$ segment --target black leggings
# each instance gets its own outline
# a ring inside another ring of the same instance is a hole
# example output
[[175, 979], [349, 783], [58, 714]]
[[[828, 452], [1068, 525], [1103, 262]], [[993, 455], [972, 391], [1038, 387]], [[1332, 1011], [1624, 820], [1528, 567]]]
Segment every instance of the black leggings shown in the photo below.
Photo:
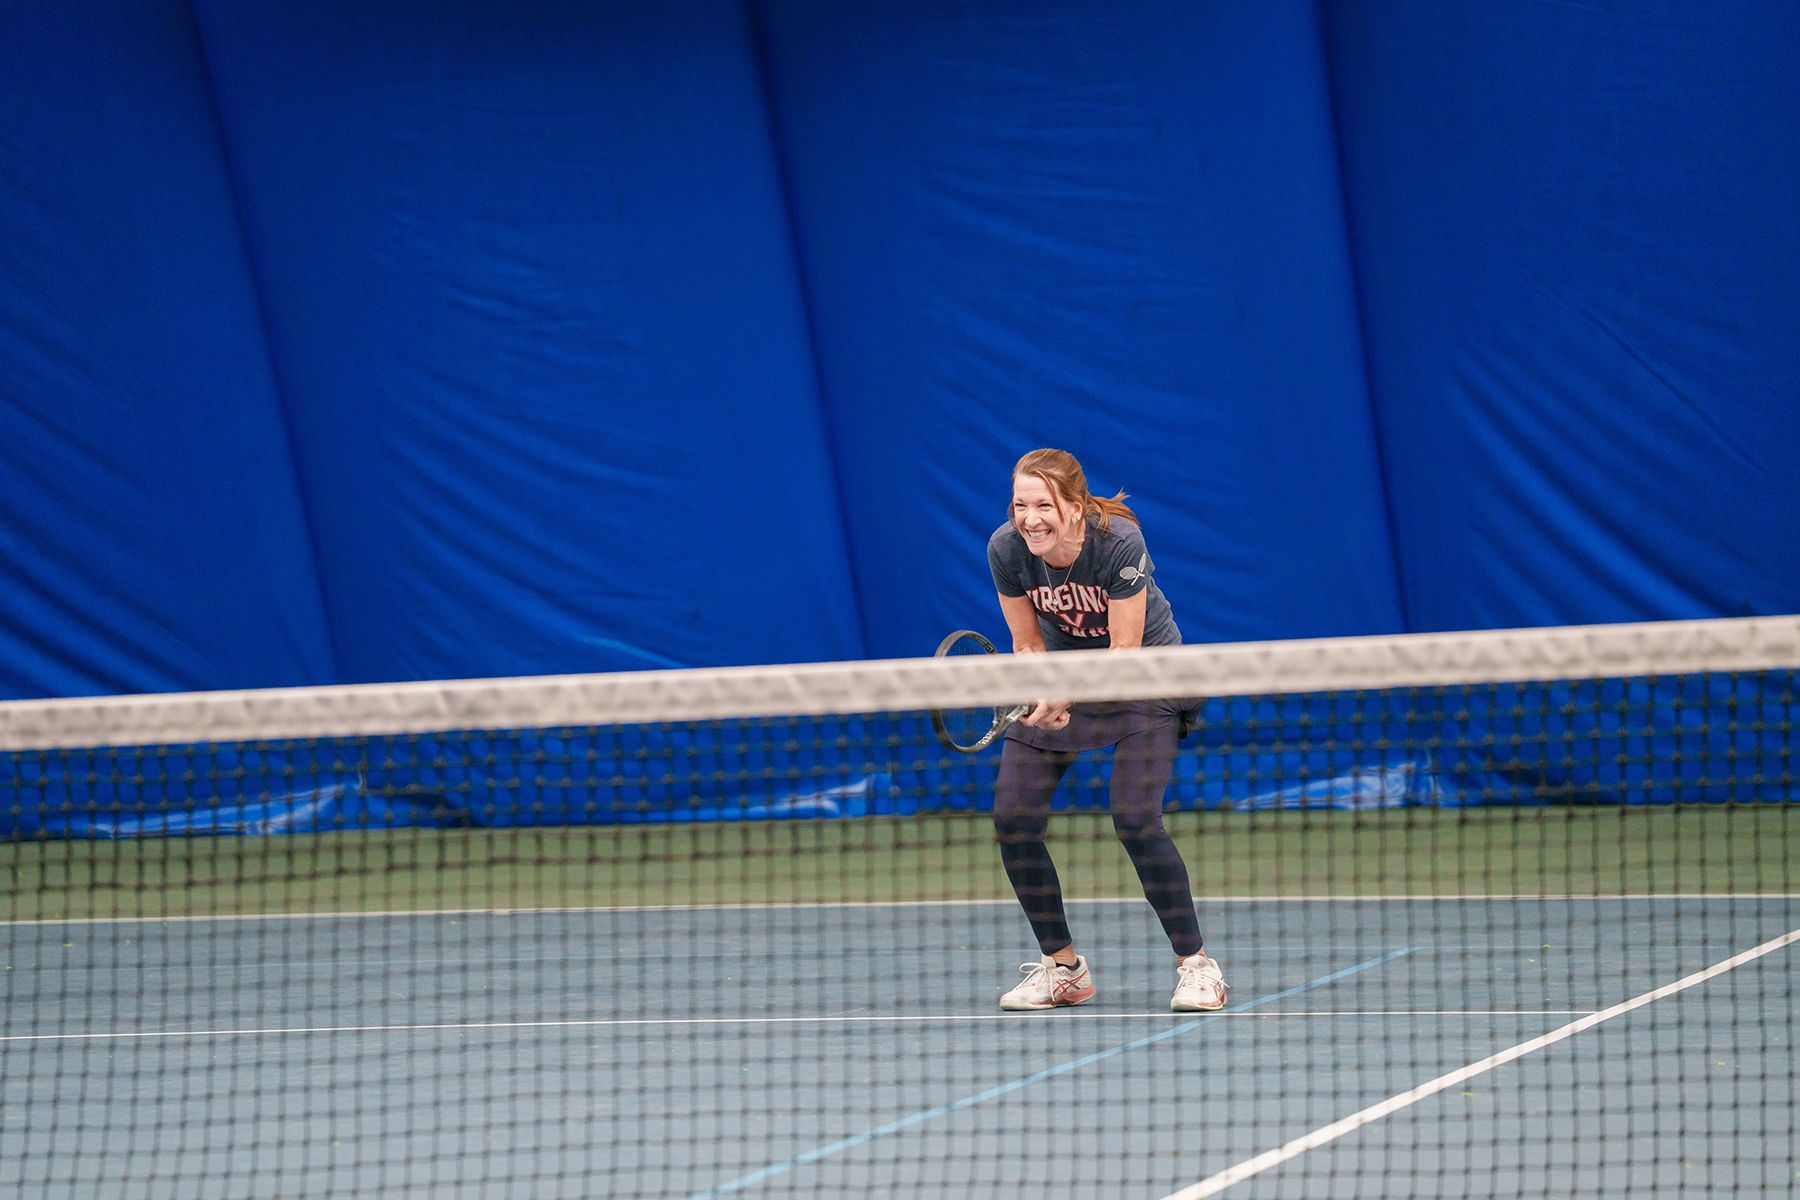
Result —
[[[1177, 954], [1184, 957], [1200, 951], [1202, 942], [1185, 863], [1163, 826], [1162, 801], [1176, 755], [1177, 731], [1166, 726], [1129, 734], [1117, 743], [1113, 758], [1110, 805], [1115, 830], [1130, 857], [1145, 892]], [[1052, 795], [1078, 753], [1037, 749], [1009, 739], [1004, 744], [996, 790], [995, 822], [1003, 865], [1043, 952], [1049, 955], [1074, 943], [1065, 918], [1060, 882], [1045, 843]]]

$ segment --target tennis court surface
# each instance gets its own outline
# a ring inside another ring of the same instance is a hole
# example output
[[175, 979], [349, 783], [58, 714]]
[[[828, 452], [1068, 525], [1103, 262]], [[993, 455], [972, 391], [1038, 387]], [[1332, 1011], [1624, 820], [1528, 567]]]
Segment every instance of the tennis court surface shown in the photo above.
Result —
[[[1800, 964], [1800, 786], [1793, 767], [1800, 619], [1773, 619], [1050, 656], [0, 705], [0, 1193], [48, 1197], [1209, 1196], [1792, 1195], [1800, 1191], [1794, 1002]], [[1207, 944], [1233, 988], [1221, 1012], [1171, 1013], [1174, 957], [1107, 816], [1104, 764], [1085, 765], [1067, 779], [1049, 843], [1099, 994], [1076, 1009], [1003, 1014], [996, 1001], [1038, 951], [1000, 862], [989, 812], [996, 750], [965, 757], [938, 745], [925, 714], [1044, 695], [1206, 698], [1178, 760], [1166, 824], [1187, 863]]]

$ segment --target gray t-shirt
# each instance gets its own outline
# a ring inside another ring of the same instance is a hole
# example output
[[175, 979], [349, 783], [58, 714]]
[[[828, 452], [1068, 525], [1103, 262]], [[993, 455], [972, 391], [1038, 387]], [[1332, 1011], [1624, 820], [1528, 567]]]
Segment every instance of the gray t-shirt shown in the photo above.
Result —
[[994, 583], [1000, 595], [1028, 598], [1036, 612], [1047, 650], [1107, 648], [1111, 643], [1108, 615], [1111, 600], [1129, 598], [1148, 589], [1143, 646], [1178, 645], [1182, 639], [1166, 599], [1152, 578], [1154, 568], [1137, 524], [1115, 516], [1103, 531], [1092, 518], [1078, 559], [1068, 569], [1051, 567], [1027, 549], [1023, 538], [1009, 521], [998, 528], [990, 538], [987, 552]]

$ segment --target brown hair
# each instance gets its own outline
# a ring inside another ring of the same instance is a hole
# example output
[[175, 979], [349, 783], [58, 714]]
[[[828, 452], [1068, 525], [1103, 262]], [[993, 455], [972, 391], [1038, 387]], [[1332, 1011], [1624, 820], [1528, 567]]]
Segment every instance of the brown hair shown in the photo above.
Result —
[[1037, 477], [1064, 503], [1078, 508], [1084, 517], [1095, 517], [1100, 529], [1106, 529], [1111, 518], [1119, 516], [1138, 525], [1136, 514], [1124, 502], [1128, 494], [1121, 490], [1110, 498], [1097, 497], [1090, 493], [1082, 466], [1070, 453], [1057, 449], [1045, 448], [1031, 451], [1020, 458], [1013, 471], [1014, 477], [1025, 475]]

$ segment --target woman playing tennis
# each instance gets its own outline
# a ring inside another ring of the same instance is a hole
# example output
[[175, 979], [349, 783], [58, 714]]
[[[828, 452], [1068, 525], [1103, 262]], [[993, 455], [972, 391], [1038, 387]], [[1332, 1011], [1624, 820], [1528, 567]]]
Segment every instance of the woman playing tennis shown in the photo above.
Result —
[[[1036, 937], [1043, 957], [1022, 967], [1025, 979], [999, 999], [1002, 1010], [1037, 1010], [1086, 1003], [1095, 993], [1087, 959], [1077, 953], [1064, 913], [1060, 882], [1045, 843], [1051, 799], [1065, 773], [1083, 751], [1113, 748], [1110, 806], [1113, 825], [1174, 948], [1178, 980], [1170, 1006], [1176, 1011], [1205, 1011], [1224, 1007], [1227, 988], [1219, 964], [1205, 954], [1184, 860], [1163, 826], [1162, 801], [1176, 758], [1180, 709], [1173, 700], [1080, 704], [1045, 699], [1006, 730], [996, 789], [995, 823], [1004, 867]], [[1108, 499], [1092, 496], [1078, 460], [1062, 450], [1040, 449], [1026, 454], [1015, 467], [1010, 517], [989, 539], [988, 560], [1016, 653], [1094, 649], [1126, 650], [1181, 642], [1169, 604], [1152, 578], [1154, 569], [1124, 492]]]

